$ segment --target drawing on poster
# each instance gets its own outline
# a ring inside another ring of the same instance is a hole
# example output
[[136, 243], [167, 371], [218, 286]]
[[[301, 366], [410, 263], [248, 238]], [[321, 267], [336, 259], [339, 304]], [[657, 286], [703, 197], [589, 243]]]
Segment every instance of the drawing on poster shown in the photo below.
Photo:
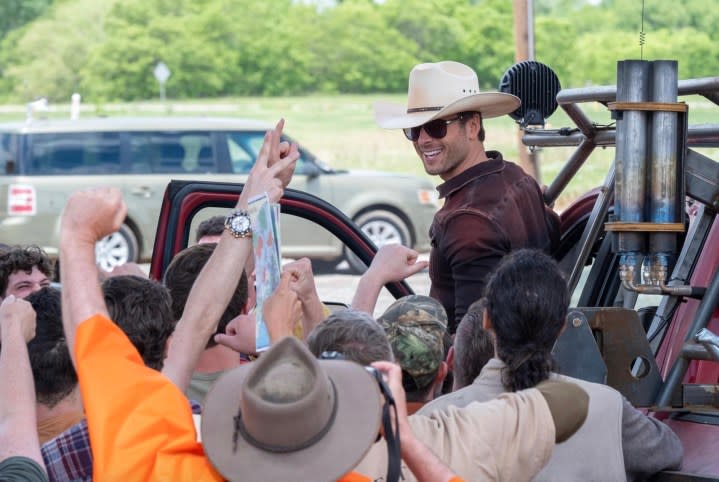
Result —
[[255, 266], [256, 310], [256, 348], [258, 352], [269, 348], [270, 343], [269, 336], [263, 314], [263, 306], [265, 301], [274, 291], [279, 283], [281, 275], [281, 264], [279, 228], [279, 204], [271, 204], [266, 194], [251, 198], [248, 203], [248, 211], [251, 217], [253, 229], [252, 241]]

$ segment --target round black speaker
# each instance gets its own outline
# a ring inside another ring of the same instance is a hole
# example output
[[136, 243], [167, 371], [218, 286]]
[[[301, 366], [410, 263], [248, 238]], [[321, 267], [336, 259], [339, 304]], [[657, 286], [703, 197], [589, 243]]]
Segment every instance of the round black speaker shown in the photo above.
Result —
[[544, 125], [546, 120], [557, 109], [556, 95], [562, 89], [558, 77], [551, 68], [537, 61], [524, 61], [513, 65], [502, 75], [498, 91], [511, 94], [520, 98], [521, 104], [518, 109], [508, 115], [524, 127], [531, 125]]

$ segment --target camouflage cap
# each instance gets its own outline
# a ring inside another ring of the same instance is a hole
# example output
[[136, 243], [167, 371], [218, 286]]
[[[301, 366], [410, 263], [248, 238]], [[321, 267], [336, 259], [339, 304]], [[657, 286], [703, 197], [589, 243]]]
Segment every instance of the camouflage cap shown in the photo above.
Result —
[[378, 322], [383, 326], [390, 342], [395, 356], [403, 371], [411, 377], [417, 389], [421, 389], [427, 387], [435, 377], [441, 363], [444, 359], [444, 338], [447, 331], [447, 315], [442, 305], [436, 300], [428, 296], [410, 295], [401, 298], [396, 301], [378, 318]]

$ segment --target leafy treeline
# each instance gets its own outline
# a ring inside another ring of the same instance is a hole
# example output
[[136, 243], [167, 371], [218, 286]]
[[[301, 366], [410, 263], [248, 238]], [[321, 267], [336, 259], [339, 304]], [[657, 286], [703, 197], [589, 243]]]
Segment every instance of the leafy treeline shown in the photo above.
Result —
[[[173, 71], [166, 87], [168, 96], [175, 98], [326, 93], [402, 92], [406, 87], [407, 74], [415, 63], [453, 58], [476, 68], [484, 88], [495, 89], [503, 72], [514, 62], [513, 2], [506, 0], [345, 0], [328, 6], [323, 2], [281, 0], [4, 0], [0, 1], [0, 100], [23, 102], [39, 96], [66, 102], [72, 92], [80, 92], [87, 101], [131, 100], [157, 97], [158, 85], [151, 72], [160, 59]], [[614, 83], [616, 60], [640, 57], [639, 33], [642, 23], [640, 0], [535, 0], [535, 58], [555, 68], [564, 86]], [[680, 60], [680, 78], [712, 76], [719, 72], [719, 9], [708, 8], [703, 0], [646, 0], [643, 24], [647, 39], [642, 51], [645, 59], [671, 58]]]

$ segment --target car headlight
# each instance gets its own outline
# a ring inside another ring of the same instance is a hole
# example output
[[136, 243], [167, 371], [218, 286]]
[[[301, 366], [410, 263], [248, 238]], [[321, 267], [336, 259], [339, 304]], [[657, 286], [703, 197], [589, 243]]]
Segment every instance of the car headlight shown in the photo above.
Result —
[[436, 207], [440, 206], [439, 205], [439, 201], [438, 192], [434, 189], [421, 189], [417, 190], [419, 202], [424, 205], [430, 204]]

